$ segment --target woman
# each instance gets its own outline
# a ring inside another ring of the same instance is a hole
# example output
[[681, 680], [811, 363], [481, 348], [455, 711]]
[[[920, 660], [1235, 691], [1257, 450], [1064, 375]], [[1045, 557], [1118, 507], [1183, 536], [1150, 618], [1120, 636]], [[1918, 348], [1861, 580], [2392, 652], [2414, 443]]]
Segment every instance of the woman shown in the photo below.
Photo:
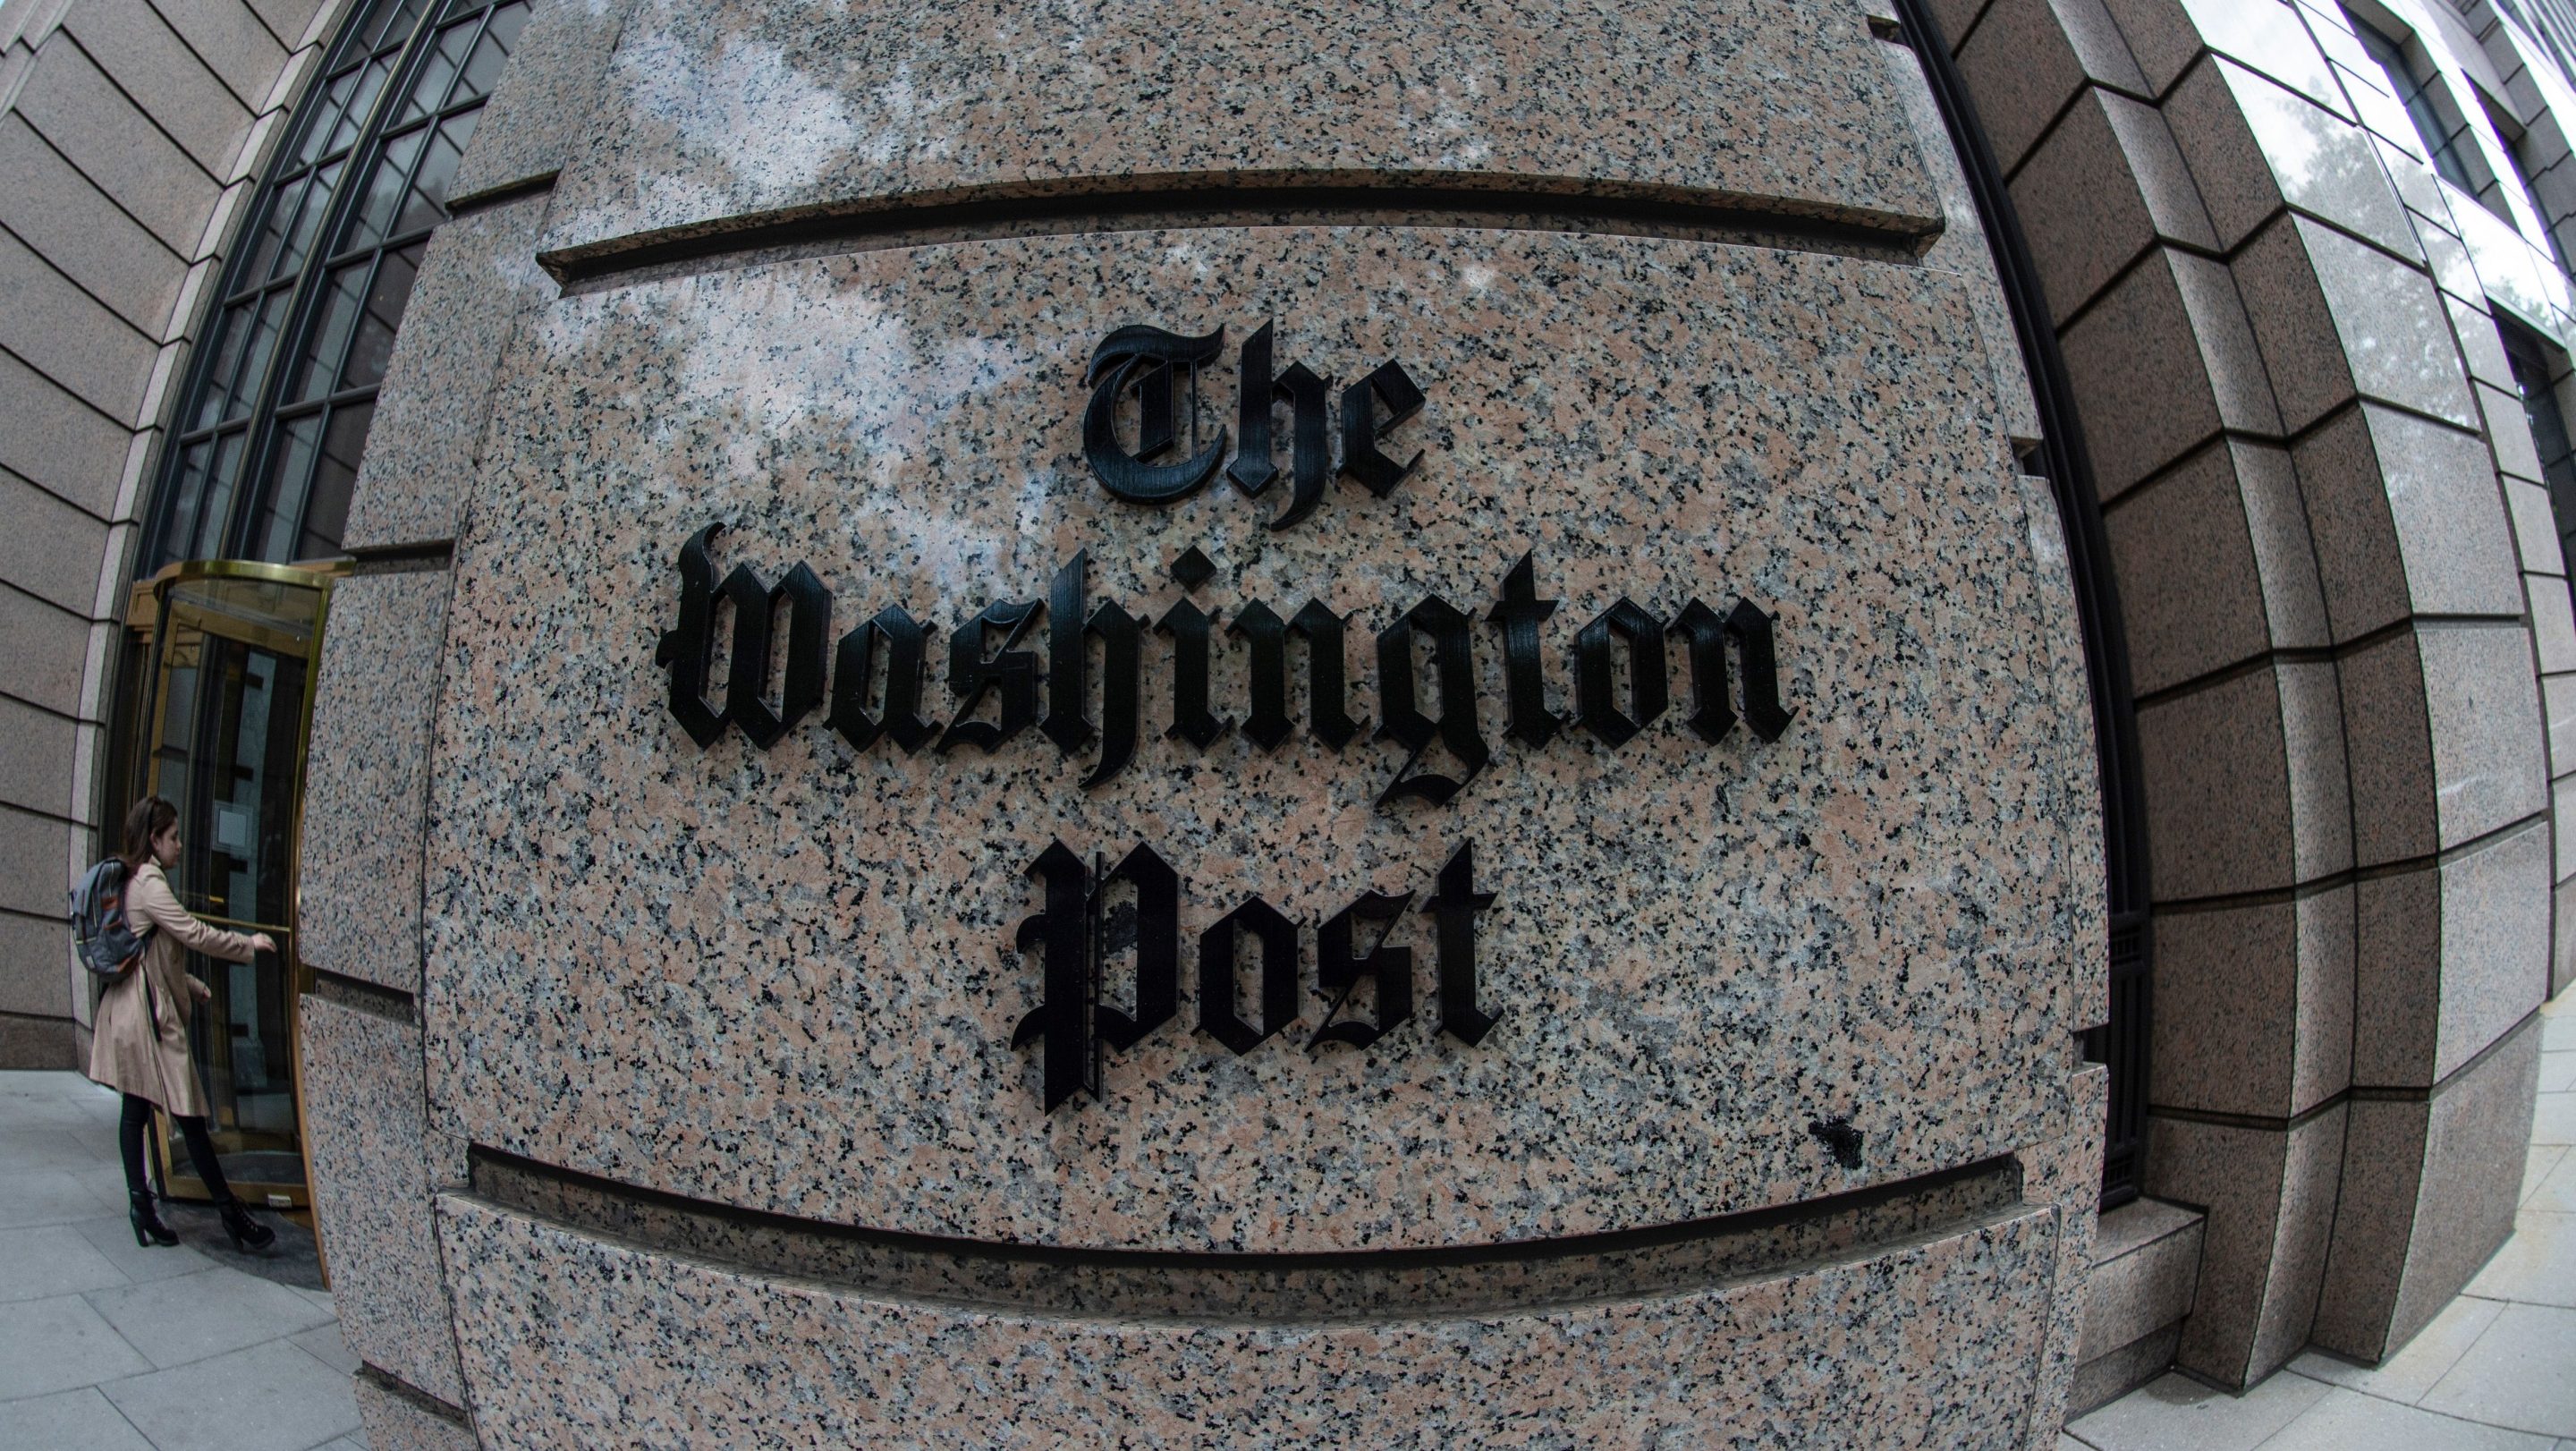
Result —
[[148, 934], [141, 962], [105, 989], [97, 1009], [90, 1078], [123, 1094], [120, 1145], [137, 1245], [176, 1245], [178, 1236], [159, 1220], [144, 1172], [144, 1132], [155, 1104], [173, 1116], [199, 1176], [214, 1197], [235, 1249], [268, 1247], [276, 1237], [231, 1194], [207, 1131], [208, 1104], [190, 1054], [186, 1029], [192, 1005], [212, 997], [211, 989], [185, 971], [188, 951], [231, 961], [250, 961], [255, 953], [276, 951], [267, 934], [244, 935], [207, 926], [182, 909], [166, 880], [165, 869], [177, 862], [181, 846], [177, 810], [156, 795], [135, 804], [125, 819], [120, 857], [126, 865], [125, 910], [133, 931]]

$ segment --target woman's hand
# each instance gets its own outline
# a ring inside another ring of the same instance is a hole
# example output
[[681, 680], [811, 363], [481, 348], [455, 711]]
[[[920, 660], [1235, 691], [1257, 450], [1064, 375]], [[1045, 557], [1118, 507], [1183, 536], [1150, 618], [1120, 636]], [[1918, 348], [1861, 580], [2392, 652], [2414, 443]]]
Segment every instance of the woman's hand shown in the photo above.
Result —
[[186, 980], [191, 995], [198, 1003], [210, 1000], [213, 995], [211, 987], [202, 980], [191, 975]]
[[273, 954], [277, 952], [277, 946], [273, 939], [266, 933], [254, 933], [250, 939], [251, 943], [256, 951]]

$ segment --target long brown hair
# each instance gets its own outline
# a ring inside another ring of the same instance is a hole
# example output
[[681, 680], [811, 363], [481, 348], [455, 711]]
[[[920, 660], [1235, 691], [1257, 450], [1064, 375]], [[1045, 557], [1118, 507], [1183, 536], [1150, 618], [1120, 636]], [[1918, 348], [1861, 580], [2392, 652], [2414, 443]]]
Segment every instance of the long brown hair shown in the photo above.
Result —
[[177, 822], [178, 813], [174, 805], [165, 798], [155, 795], [135, 802], [126, 815], [123, 828], [121, 857], [130, 876], [152, 857], [152, 840]]

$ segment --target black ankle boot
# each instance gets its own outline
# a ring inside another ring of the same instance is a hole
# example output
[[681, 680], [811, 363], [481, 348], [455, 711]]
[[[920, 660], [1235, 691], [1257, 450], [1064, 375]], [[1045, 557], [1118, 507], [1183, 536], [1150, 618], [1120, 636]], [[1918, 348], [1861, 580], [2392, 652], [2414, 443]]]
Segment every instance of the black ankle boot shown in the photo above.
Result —
[[129, 1193], [129, 1219], [136, 1236], [139, 1248], [153, 1245], [170, 1246], [178, 1243], [178, 1236], [157, 1217], [153, 1196], [147, 1191]]
[[237, 1252], [245, 1249], [264, 1250], [276, 1241], [275, 1231], [256, 1220], [238, 1199], [229, 1199], [219, 1206], [223, 1227]]

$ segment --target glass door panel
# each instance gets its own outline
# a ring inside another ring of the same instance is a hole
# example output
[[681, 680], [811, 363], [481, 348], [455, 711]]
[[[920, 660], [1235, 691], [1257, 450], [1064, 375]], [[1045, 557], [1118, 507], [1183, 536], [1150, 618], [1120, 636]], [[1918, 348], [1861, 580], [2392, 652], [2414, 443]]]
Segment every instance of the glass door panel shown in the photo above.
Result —
[[[271, 935], [282, 950], [239, 965], [192, 954], [189, 970], [212, 989], [212, 998], [190, 1009], [190, 1046], [212, 1108], [210, 1126], [219, 1159], [235, 1192], [249, 1202], [300, 1208], [308, 1204], [296, 1076], [295, 1002], [304, 983], [291, 929], [311, 679], [331, 581], [326, 574], [277, 566], [220, 563], [180, 567], [156, 584], [154, 713], [145, 786], [179, 808], [183, 850], [171, 882], [183, 905], [213, 926]], [[208, 1192], [165, 1127], [158, 1154], [170, 1192], [196, 1198]]]

